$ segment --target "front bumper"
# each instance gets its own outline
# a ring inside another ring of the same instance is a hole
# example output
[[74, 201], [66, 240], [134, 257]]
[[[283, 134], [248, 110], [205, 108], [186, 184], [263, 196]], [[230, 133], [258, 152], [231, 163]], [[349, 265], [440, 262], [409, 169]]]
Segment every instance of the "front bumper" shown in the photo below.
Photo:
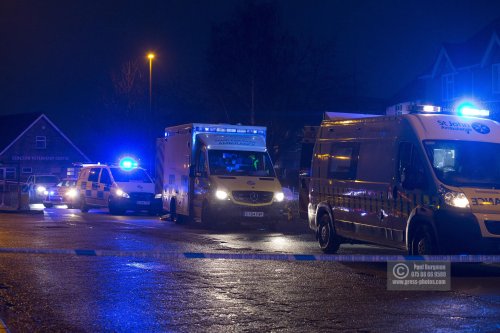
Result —
[[227, 222], [270, 223], [280, 222], [286, 220], [285, 207], [284, 202], [276, 202], [266, 205], [253, 206], [238, 204], [232, 201], [226, 200], [228, 201], [214, 201], [210, 203], [210, 213], [219, 220]]
[[155, 197], [149, 198], [136, 198], [133, 197], [129, 198], [113, 198], [113, 204], [117, 209], [124, 210], [143, 211], [141, 210], [156, 211], [160, 211], [162, 207], [162, 200], [154, 198]]
[[446, 254], [500, 254], [500, 235], [489, 234], [484, 235], [485, 231], [480, 227], [484, 224], [484, 220], [471, 213], [461, 213], [446, 211], [438, 211], [435, 216], [437, 235], [440, 247], [441, 253]]

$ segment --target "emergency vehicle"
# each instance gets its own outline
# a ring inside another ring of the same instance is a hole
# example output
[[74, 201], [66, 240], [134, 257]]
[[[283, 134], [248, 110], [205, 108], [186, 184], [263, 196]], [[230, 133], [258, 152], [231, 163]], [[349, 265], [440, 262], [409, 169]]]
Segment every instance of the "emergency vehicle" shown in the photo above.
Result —
[[327, 115], [319, 130], [313, 152], [309, 193], [308, 216], [309, 227], [315, 231], [321, 249], [327, 253], [335, 253], [342, 242], [359, 241], [406, 249], [410, 255], [472, 253], [500, 253], [500, 123], [483, 117], [488, 116], [488, 111], [465, 106], [449, 112], [438, 107], [403, 104], [389, 109], [387, 115], [368, 118], [338, 117], [333, 113]]
[[84, 164], [80, 172], [76, 184], [76, 188], [78, 192], [79, 205], [82, 212], [88, 212], [90, 208], [109, 208], [110, 214], [122, 214], [129, 210], [139, 211], [143, 210], [147, 210], [151, 216], [159, 213], [161, 209], [161, 195], [156, 195], [154, 191], [154, 184], [151, 178], [143, 168], [138, 167], [136, 162], [132, 159], [127, 157], [122, 159], [119, 165], [91, 164]]
[[214, 227], [220, 222], [238, 224], [242, 221], [263, 223], [273, 228], [283, 217], [283, 207], [284, 195], [266, 147], [266, 128], [257, 126], [193, 123], [166, 128], [163, 143], [160, 149], [162, 155], [163, 183], [162, 197], [164, 210], [169, 211], [172, 218], [177, 222], [191, 220], [202, 223], [209, 227]]

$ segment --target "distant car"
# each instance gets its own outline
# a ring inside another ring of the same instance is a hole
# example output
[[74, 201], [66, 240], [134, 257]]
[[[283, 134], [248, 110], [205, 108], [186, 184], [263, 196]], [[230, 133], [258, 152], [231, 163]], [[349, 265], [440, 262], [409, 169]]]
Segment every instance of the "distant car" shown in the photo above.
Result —
[[31, 175], [28, 179], [26, 186], [29, 196], [30, 202], [34, 203], [35, 202], [42, 202], [45, 197], [45, 192], [49, 187], [57, 185], [60, 181], [58, 177], [54, 175]]
[[45, 192], [45, 197], [43, 203], [46, 208], [50, 208], [56, 205], [67, 205], [68, 208], [72, 208], [76, 205], [78, 198], [78, 192], [76, 188], [76, 179], [64, 179], [56, 185], [47, 188]]

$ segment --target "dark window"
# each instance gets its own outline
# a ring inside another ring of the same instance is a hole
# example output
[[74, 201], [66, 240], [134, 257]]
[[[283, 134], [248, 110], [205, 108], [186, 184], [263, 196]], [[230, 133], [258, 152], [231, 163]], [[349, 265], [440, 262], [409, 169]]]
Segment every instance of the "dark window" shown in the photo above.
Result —
[[110, 172], [106, 169], [103, 169], [101, 176], [100, 182], [104, 184], [111, 184], [111, 179], [109, 173]]
[[28, 167], [24, 167], [23, 169], [22, 167], [22, 172], [23, 174], [28, 173], [32, 173], [32, 168]]
[[334, 143], [331, 148], [329, 156], [328, 177], [338, 179], [356, 179], [357, 168], [359, 153], [359, 143]]
[[93, 182], [98, 182], [99, 176], [99, 175], [101, 168], [91, 168], [89, 176], [88, 181]]
[[402, 142], [399, 147], [398, 170], [397, 176], [399, 182], [405, 182], [405, 177], [408, 177], [412, 179], [406, 179], [406, 182], [411, 184], [411, 187], [423, 189], [426, 183], [425, 180], [425, 175], [424, 166], [420, 157], [419, 156], [415, 147], [412, 143], [406, 142]]

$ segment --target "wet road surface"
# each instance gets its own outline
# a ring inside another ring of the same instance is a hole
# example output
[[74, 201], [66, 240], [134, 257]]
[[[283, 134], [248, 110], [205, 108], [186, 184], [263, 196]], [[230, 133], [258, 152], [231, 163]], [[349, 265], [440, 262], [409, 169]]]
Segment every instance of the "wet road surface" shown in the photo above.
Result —
[[[495, 265], [453, 265], [452, 290], [447, 292], [417, 291], [388, 291], [386, 287], [386, 265], [379, 263], [356, 263], [203, 259], [120, 256], [82, 256], [63, 254], [48, 254], [0, 253], [0, 315], [11, 332], [55, 331], [92, 332], [100, 331], [197, 332], [314, 331], [385, 332], [389, 331], [492, 332], [500, 330], [500, 268]], [[54, 208], [37, 215], [0, 214], [0, 247], [24, 249], [83, 249], [164, 253], [200, 252], [205, 253], [266, 253], [321, 254], [313, 235], [302, 224], [283, 225], [276, 233], [257, 226], [248, 226], [220, 231], [210, 231], [191, 225], [180, 225], [143, 215], [112, 216], [104, 210], [96, 210], [83, 214], [76, 210]], [[339, 253], [352, 254], [402, 254], [396, 250], [365, 245], [345, 245]]]

